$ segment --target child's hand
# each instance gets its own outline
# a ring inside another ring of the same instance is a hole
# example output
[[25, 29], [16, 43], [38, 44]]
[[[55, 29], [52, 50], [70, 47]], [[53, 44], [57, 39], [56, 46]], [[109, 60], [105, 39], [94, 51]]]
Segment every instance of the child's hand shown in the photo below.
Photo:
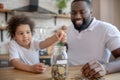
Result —
[[82, 71], [83, 75], [88, 78], [92, 79], [93, 78], [99, 78], [105, 75], [106, 75], [106, 71], [105, 68], [100, 62], [96, 61], [91, 61], [89, 62], [83, 66]]
[[40, 63], [38, 64], [32, 65], [32, 72], [38, 73], [42, 73], [45, 72], [46, 68], [46, 65], [44, 63]]
[[66, 33], [62, 30], [58, 30], [60, 31], [57, 31], [56, 35], [59, 41], [63, 42], [64, 44], [66, 41]]

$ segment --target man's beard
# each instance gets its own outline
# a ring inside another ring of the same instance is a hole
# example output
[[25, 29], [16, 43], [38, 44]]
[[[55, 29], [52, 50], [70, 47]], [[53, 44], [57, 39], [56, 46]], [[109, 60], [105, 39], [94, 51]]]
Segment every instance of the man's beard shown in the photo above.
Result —
[[72, 20], [72, 22], [74, 26], [74, 28], [80, 32], [81, 31], [87, 28], [89, 23], [87, 22], [89, 21], [84, 19], [82, 25], [78, 26], [76, 23], [77, 20], [80, 20], [78, 19], [75, 20]]

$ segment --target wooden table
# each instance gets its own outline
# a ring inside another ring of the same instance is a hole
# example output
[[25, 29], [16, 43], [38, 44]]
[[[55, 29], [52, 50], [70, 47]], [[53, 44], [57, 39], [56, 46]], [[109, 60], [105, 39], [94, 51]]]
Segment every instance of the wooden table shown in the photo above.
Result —
[[[49, 66], [46, 71], [47, 72], [45, 72], [41, 74], [37, 74], [23, 71], [14, 69], [15, 68], [9, 67], [7, 68], [0, 68], [0, 80], [51, 80], [51, 69]], [[69, 67], [68, 78], [67, 80], [76, 80], [74, 79], [75, 77], [76, 76], [77, 76], [80, 71], [80, 67], [76, 66], [72, 67]], [[111, 74], [107, 75], [104, 77], [102, 77], [104, 78], [100, 80], [120, 80], [120, 73], [114, 73], [116, 74]]]

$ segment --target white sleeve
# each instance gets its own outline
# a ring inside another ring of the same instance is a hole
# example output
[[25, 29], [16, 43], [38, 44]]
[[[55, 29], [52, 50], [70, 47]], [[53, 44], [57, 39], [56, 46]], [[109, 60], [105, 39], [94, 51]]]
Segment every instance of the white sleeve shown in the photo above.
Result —
[[14, 41], [10, 41], [8, 47], [10, 56], [9, 54], [9, 61], [15, 58], [19, 58], [19, 54], [18, 53], [17, 48], [13, 42]]
[[120, 72], [120, 65], [119, 67], [120, 63], [120, 57], [115, 60], [109, 63], [103, 64], [103, 65], [106, 69], [108, 73], [111, 73]]
[[33, 40], [32, 43], [33, 44], [35, 49], [40, 50], [41, 50], [39, 45], [41, 41], [42, 40]]
[[106, 37], [107, 38], [106, 41], [107, 44], [106, 45], [111, 51], [116, 50], [114, 49], [120, 48], [120, 34], [119, 30], [115, 27], [111, 27], [113, 28], [108, 29], [108, 33]]

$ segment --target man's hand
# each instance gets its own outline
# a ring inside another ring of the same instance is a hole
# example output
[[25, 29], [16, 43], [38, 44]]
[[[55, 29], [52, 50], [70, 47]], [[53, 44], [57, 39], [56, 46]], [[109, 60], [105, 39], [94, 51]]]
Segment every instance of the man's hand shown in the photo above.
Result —
[[82, 67], [82, 74], [86, 77], [91, 79], [95, 78], [99, 78], [105, 75], [106, 75], [107, 72], [106, 72], [105, 68], [100, 62], [96, 61], [92, 61], [87, 63]]

